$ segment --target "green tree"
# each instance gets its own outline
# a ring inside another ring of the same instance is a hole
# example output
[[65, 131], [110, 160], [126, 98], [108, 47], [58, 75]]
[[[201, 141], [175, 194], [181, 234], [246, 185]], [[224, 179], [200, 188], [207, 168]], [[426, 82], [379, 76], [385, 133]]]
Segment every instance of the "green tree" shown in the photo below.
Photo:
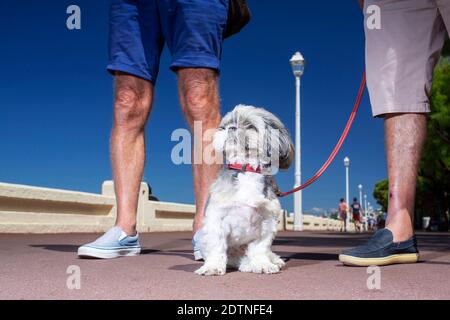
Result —
[[432, 111], [429, 117], [427, 140], [421, 162], [420, 166], [418, 182], [416, 207], [417, 214], [430, 216], [446, 230], [448, 227], [448, 220], [450, 185], [450, 57], [442, 58], [434, 72], [432, 93], [430, 98]]
[[374, 189], [373, 196], [377, 201], [377, 202], [381, 207], [383, 211], [383, 212], [387, 212], [389, 195], [388, 181], [389, 180], [386, 179], [382, 180], [376, 184]]

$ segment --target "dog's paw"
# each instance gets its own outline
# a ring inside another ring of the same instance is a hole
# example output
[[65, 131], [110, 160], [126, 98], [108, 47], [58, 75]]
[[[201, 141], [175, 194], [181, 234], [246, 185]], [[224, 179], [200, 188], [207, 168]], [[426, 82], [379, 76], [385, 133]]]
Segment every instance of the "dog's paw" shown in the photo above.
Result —
[[246, 264], [241, 264], [239, 271], [243, 272], [254, 273], [260, 273], [270, 274], [279, 273], [281, 268], [277, 265], [269, 261], [265, 262], [253, 262]]
[[220, 266], [207, 265], [205, 264], [200, 268], [195, 271], [195, 273], [198, 275], [211, 276], [217, 276], [224, 275], [226, 272], [226, 267]]
[[271, 262], [279, 267], [279, 269], [281, 269], [286, 265], [285, 261], [282, 260], [278, 255], [274, 254], [271, 257]]

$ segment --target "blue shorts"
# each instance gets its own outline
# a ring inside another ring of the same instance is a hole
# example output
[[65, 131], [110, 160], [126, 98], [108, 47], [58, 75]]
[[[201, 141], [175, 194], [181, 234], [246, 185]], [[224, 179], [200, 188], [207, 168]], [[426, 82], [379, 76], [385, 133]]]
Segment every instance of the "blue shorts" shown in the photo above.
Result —
[[109, 62], [107, 69], [112, 73], [119, 71], [134, 75], [155, 83], [158, 74], [160, 55], [166, 43], [172, 57], [170, 68], [174, 70], [181, 67], [208, 68], [219, 70], [223, 39], [223, 32], [226, 26], [228, 11], [228, 0], [112, 0], [110, 10]]

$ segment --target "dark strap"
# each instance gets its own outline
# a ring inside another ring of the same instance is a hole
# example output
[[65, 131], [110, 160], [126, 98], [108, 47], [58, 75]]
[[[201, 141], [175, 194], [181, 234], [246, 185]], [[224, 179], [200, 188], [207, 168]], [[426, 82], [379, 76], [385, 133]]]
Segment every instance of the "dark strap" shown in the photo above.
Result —
[[241, 31], [249, 22], [251, 18], [251, 14], [248, 6], [246, 0], [229, 0], [227, 24], [223, 34], [224, 39], [228, 38], [237, 33]]

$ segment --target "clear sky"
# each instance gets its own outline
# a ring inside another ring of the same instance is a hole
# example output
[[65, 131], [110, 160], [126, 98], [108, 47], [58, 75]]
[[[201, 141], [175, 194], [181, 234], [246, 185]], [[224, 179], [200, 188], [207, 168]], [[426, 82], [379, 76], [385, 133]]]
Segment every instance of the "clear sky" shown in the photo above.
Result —
[[[0, 181], [6, 182], [93, 192], [100, 192], [101, 182], [112, 178], [108, 152], [109, 135], [112, 122], [112, 77], [104, 70], [107, 62], [108, 0], [58, 0], [32, 1], [1, 0], [0, 5], [0, 95]], [[351, 110], [364, 66], [364, 46], [363, 17], [356, 0], [335, 1], [293, 0], [248, 0], [253, 14], [252, 22], [239, 34], [225, 42], [222, 65], [221, 85], [222, 111], [227, 112], [240, 103], [262, 106], [279, 116], [293, 135], [294, 121], [294, 79], [288, 61], [295, 51], [300, 50], [308, 62], [302, 81], [302, 172], [304, 180], [312, 175], [325, 161], [339, 137]], [[328, 209], [336, 206], [339, 199], [345, 196], [345, 172], [342, 159], [347, 155], [351, 159], [350, 178], [350, 197], [358, 195], [357, 185], [361, 183], [368, 194], [369, 202], [375, 203], [372, 197], [374, 184], [386, 176], [382, 121], [372, 118], [367, 93], [347, 141], [336, 160], [321, 179], [303, 192], [304, 207], [307, 211], [315, 207]], [[144, 179], [152, 186], [155, 195], [165, 201], [193, 203], [193, 196], [190, 165], [172, 165], [170, 154], [175, 143], [170, 140], [173, 129], [186, 127], [178, 104], [175, 75], [168, 69], [170, 55], [166, 49], [163, 54], [154, 107], [147, 129], [148, 156]], [[69, 31], [66, 27], [66, 9], [71, 3], [81, 7], [81, 30]], [[293, 168], [285, 172], [278, 174], [278, 183], [284, 191], [293, 187]], [[284, 207], [292, 211], [293, 196], [282, 200]]]

